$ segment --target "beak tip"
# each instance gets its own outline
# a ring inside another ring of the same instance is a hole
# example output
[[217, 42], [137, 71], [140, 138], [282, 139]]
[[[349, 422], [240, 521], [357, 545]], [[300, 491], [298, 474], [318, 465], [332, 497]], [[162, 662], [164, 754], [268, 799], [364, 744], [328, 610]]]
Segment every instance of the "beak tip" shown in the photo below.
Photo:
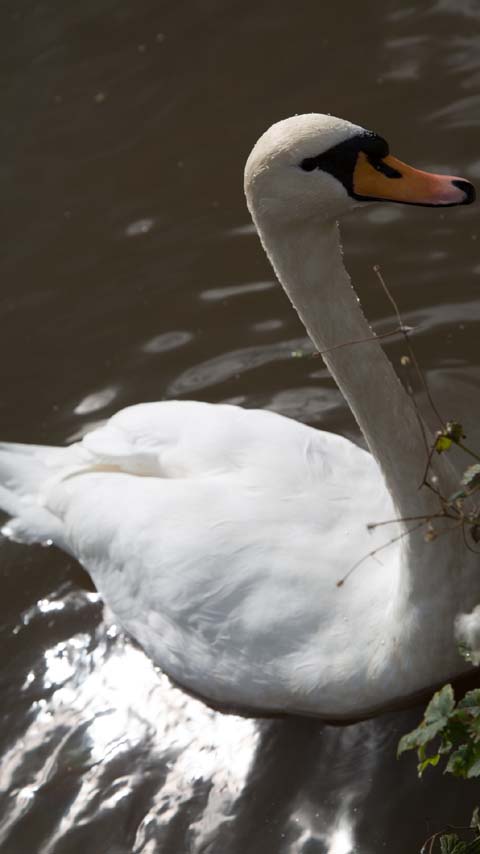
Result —
[[474, 202], [476, 198], [476, 192], [474, 186], [469, 182], [463, 179], [453, 179], [452, 184], [463, 192], [465, 196], [464, 200], [460, 203], [465, 205], [470, 204]]

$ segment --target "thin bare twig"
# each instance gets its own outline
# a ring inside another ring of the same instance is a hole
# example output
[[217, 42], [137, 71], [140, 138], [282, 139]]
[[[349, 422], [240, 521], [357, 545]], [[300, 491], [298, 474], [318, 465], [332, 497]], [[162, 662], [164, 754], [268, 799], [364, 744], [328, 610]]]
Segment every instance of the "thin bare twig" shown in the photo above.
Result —
[[455, 444], [459, 447], [465, 452], [471, 456], [479, 462], [480, 462], [480, 456], [467, 447], [460, 441], [456, 441]]
[[378, 527], [390, 524], [424, 520], [425, 522], [435, 518], [447, 518], [456, 519], [459, 517], [451, 516], [443, 512], [441, 513], [426, 515], [421, 515], [408, 517], [404, 517], [387, 520], [380, 522], [367, 524], [367, 529], [372, 530]]
[[335, 585], [340, 588], [356, 569], [369, 558], [373, 557], [381, 551], [422, 527], [428, 522], [428, 517], [425, 518], [415, 526], [390, 539], [389, 541], [374, 549], [357, 561], [348, 571]]
[[[381, 285], [394, 310], [398, 322], [403, 328], [403, 334], [406, 346], [408, 351], [410, 362], [414, 366], [416, 373], [425, 392], [430, 405], [443, 430], [445, 423], [441, 417], [431, 395], [427, 382], [416, 357], [408, 335], [408, 327], [404, 326], [398, 306], [386, 283], [381, 271], [379, 265], [374, 265], [374, 270]], [[407, 390], [412, 401], [415, 413], [424, 444], [427, 456], [427, 463], [424, 475], [418, 489], [426, 486], [437, 495], [441, 509], [443, 509], [443, 499], [440, 493], [427, 480], [428, 475], [431, 465], [433, 453], [435, 446], [430, 447], [425, 426], [415, 398], [413, 387], [411, 385]]]
[[[437, 837], [444, 833], [444, 831], [438, 831], [428, 838], [424, 843], [421, 850], [420, 854], [432, 854], [433, 850]], [[427, 845], [429, 845], [428, 852], [427, 851]]]
[[312, 355], [316, 356], [323, 356], [342, 348], [353, 345], [363, 343], [372, 343], [397, 334], [404, 332], [404, 327], [400, 326], [399, 327], [384, 333], [376, 334], [367, 337], [356, 339], [352, 339], [335, 345], [324, 350], [318, 351]]
[[420, 489], [427, 484], [428, 473], [430, 469], [433, 456], [435, 449], [435, 441], [428, 451], [428, 455], [427, 459], [426, 466], [423, 477], [418, 489]]
[[[408, 332], [403, 332], [408, 349], [410, 357], [421, 382], [432, 410], [437, 418], [443, 430], [445, 423], [440, 414], [434, 402], [423, 373], [419, 365], [408, 337]], [[373, 269], [385, 293], [393, 308], [400, 327], [404, 326], [397, 304], [389, 290], [383, 277], [380, 266], [376, 264]]]

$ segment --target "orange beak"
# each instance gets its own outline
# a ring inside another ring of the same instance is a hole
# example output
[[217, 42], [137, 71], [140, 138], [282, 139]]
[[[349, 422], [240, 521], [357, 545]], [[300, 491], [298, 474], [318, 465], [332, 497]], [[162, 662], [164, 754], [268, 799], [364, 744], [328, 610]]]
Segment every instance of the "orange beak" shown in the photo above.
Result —
[[475, 199], [475, 188], [467, 181], [459, 177], [434, 174], [416, 169], [389, 155], [377, 162], [370, 160], [362, 150], [358, 156], [353, 175], [353, 190], [356, 197], [366, 201], [373, 200], [384, 200], [410, 204], [430, 206], [448, 206], [472, 203]]

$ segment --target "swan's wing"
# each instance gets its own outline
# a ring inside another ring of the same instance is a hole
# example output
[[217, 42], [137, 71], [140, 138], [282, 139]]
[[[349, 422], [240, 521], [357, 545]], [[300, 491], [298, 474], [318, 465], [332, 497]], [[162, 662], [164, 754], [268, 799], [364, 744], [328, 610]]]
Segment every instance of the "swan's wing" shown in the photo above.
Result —
[[118, 466], [122, 471], [165, 478], [184, 478], [242, 472], [251, 477], [257, 476], [262, 485], [272, 478], [275, 483], [291, 478], [299, 480], [304, 469], [310, 478], [323, 477], [335, 467], [337, 480], [353, 467], [367, 463], [369, 455], [342, 437], [313, 429], [289, 418], [264, 410], [247, 410], [236, 406], [187, 401], [169, 401], [132, 406], [119, 412], [102, 427], [86, 435], [80, 446], [99, 464]]

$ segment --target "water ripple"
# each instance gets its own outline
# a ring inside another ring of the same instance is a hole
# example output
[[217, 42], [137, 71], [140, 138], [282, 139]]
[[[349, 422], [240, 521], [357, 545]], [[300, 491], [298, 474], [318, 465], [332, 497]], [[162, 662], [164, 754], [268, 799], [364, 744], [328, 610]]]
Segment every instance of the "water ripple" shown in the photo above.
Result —
[[264, 281], [248, 283], [244, 283], [240, 285], [231, 285], [209, 289], [202, 292], [200, 296], [203, 300], [210, 301], [215, 301], [227, 299], [233, 296], [237, 296], [250, 293], [255, 293], [272, 289], [278, 286], [275, 280]]
[[142, 350], [146, 353], [156, 353], [165, 352], [183, 347], [188, 343], [192, 341], [194, 337], [192, 333], [184, 330], [180, 331], [172, 331], [159, 334], [142, 344]]
[[313, 353], [313, 346], [307, 337], [303, 337], [284, 341], [276, 342], [272, 344], [251, 346], [227, 352], [219, 356], [199, 363], [188, 369], [179, 376], [168, 386], [167, 391], [168, 396], [173, 397], [177, 395], [190, 394], [220, 383], [263, 365], [288, 359], [297, 352]]

